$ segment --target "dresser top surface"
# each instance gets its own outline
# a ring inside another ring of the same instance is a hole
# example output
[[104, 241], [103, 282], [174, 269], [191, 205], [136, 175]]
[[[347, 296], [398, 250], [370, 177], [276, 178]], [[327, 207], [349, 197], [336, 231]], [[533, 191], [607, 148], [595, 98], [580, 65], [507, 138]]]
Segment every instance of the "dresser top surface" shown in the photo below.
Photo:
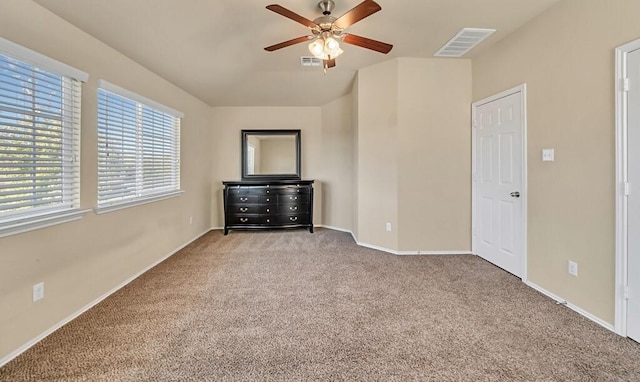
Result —
[[249, 186], [272, 185], [310, 185], [314, 183], [314, 180], [304, 180], [289, 179], [285, 180], [256, 180], [234, 181], [222, 181], [223, 185], [228, 186]]

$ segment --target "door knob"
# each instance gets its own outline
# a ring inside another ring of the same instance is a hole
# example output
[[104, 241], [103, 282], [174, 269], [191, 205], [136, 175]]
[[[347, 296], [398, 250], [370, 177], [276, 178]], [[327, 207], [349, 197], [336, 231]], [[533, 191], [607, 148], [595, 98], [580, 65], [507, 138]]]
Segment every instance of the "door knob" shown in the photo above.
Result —
[[517, 191], [513, 191], [515, 192], [511, 192], [510, 195], [511, 197], [518, 198], [520, 197], [520, 193]]

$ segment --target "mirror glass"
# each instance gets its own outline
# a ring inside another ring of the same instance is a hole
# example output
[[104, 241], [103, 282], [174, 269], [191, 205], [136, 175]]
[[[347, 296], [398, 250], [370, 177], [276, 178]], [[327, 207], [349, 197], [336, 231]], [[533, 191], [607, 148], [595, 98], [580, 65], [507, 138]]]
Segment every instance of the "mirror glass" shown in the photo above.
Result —
[[300, 179], [300, 130], [242, 130], [242, 175], [243, 179], [267, 178], [283, 178], [288, 179], [295, 178]]

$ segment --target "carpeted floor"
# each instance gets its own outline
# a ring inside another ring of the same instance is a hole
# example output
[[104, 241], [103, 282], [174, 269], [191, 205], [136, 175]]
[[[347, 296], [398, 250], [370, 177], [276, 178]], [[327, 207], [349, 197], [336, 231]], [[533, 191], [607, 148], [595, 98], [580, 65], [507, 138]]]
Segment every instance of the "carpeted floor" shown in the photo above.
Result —
[[1, 368], [0, 381], [305, 381], [310, 380], [413, 381], [640, 381], [640, 345], [604, 329], [524, 285], [520, 280], [474, 256], [414, 256], [400, 257], [356, 246], [350, 235], [320, 228], [313, 235], [305, 231], [244, 232], [234, 231], [225, 237], [218, 231], [210, 232]]

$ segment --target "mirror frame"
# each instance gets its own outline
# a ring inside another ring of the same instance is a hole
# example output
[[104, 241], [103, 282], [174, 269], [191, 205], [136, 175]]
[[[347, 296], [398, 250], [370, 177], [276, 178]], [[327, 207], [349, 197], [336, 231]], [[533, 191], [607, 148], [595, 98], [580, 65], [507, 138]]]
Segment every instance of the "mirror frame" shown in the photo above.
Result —
[[[301, 130], [241, 130], [241, 170], [242, 180], [275, 180], [279, 179], [288, 180], [292, 179], [299, 180], [301, 179]], [[253, 135], [273, 135], [294, 136], [295, 139], [296, 161], [295, 165], [296, 173], [271, 174], [247, 174], [247, 162], [246, 158], [247, 152], [248, 138]]]

